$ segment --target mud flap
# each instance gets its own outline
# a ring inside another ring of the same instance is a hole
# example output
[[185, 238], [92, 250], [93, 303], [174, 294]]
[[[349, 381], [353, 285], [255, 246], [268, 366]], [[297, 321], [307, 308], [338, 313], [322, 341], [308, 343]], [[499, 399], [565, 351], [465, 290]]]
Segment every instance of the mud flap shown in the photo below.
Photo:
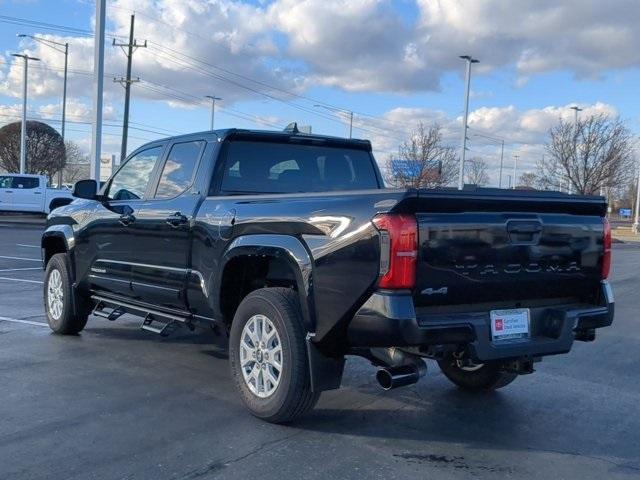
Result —
[[315, 345], [312, 341], [312, 337], [307, 335], [306, 340], [307, 352], [309, 364], [311, 388], [313, 392], [318, 392], [340, 388], [345, 363], [344, 355], [338, 358], [329, 357], [323, 354]]

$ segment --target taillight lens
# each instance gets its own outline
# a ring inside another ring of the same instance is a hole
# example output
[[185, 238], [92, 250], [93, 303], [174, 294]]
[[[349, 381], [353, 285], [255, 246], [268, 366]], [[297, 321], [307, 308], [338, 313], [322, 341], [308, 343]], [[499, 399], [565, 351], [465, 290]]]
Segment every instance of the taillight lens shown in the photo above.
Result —
[[372, 221], [380, 233], [380, 244], [381, 250], [379, 287], [386, 289], [412, 289], [415, 285], [417, 257], [418, 235], [416, 219], [413, 215], [403, 214], [390, 214], [376, 216]]
[[610, 273], [611, 263], [611, 251], [612, 241], [611, 230], [610, 225], [607, 218], [603, 218], [603, 226], [604, 236], [603, 243], [604, 251], [602, 259], [602, 270], [601, 274], [603, 279], [607, 279]]

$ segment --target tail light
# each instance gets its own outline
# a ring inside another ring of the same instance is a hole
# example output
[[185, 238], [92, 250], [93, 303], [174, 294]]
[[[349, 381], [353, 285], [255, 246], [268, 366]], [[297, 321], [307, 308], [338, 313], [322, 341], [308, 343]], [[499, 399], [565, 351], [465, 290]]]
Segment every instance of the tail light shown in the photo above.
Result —
[[418, 236], [416, 219], [413, 215], [401, 214], [378, 215], [372, 220], [380, 233], [380, 244], [381, 248], [379, 288], [390, 289], [411, 289], [415, 286]]
[[611, 249], [612, 243], [611, 230], [610, 225], [606, 217], [603, 220], [603, 228], [604, 234], [603, 243], [604, 251], [602, 259], [602, 269], [601, 273], [602, 279], [607, 279], [610, 273], [611, 263]]

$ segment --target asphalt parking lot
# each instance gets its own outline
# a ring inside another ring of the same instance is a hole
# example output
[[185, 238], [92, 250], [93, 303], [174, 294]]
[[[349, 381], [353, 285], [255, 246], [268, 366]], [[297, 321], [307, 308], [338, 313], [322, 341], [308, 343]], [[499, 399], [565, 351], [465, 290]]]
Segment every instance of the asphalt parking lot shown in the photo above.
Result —
[[43, 315], [39, 239], [42, 226], [0, 224], [0, 479], [169, 479], [396, 478], [579, 478], [583, 479], [640, 478], [640, 275], [640, 243], [614, 246], [613, 286], [617, 304], [615, 326], [600, 333], [595, 343], [576, 343], [570, 355], [544, 359], [534, 375], [523, 377], [499, 392], [479, 395], [464, 394], [451, 385], [432, 362], [427, 377], [414, 387], [382, 392], [374, 381], [375, 370], [362, 360], [349, 360], [342, 390], [324, 393], [315, 411], [294, 426], [273, 426], [253, 418], [245, 411], [231, 384], [223, 340], [209, 332], [179, 332], [166, 340], [138, 329], [139, 319], [127, 316], [113, 323], [93, 316], [80, 336], [62, 337], [50, 334]]

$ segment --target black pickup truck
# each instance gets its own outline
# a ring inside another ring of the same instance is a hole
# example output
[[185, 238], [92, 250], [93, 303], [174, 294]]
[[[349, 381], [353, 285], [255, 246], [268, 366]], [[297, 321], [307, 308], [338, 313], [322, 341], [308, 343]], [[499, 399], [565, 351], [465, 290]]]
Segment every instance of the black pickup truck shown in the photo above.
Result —
[[228, 336], [231, 375], [246, 406], [254, 415], [272, 422], [292, 421], [313, 407], [322, 391], [340, 387], [346, 355], [364, 356], [377, 367], [377, 379], [385, 390], [417, 382], [426, 370], [425, 358], [435, 359], [448, 379], [464, 389], [487, 390], [505, 386], [521, 374], [533, 373], [533, 364], [545, 356], [570, 352], [574, 340], [593, 341], [596, 329], [612, 324], [614, 303], [608, 277], [611, 260], [611, 239], [604, 199], [555, 193], [490, 189], [440, 190], [385, 189], [369, 142], [287, 132], [271, 132], [230, 129], [158, 140], [135, 150], [101, 189], [90, 179], [75, 184], [75, 202], [51, 212], [41, 243], [45, 269], [44, 302], [49, 324], [56, 334], [78, 334], [91, 314], [114, 320], [126, 312], [142, 317], [141, 328], [164, 336], [179, 327], [210, 326]]

